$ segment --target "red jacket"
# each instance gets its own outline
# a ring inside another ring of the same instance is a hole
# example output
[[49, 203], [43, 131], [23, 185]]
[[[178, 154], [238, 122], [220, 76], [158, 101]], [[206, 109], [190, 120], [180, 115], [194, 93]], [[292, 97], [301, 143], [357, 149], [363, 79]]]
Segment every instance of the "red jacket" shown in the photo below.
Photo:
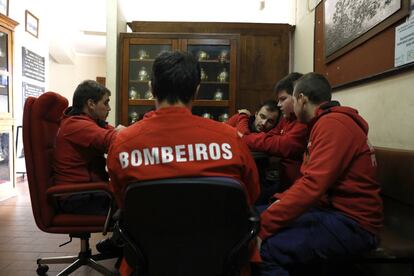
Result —
[[259, 193], [259, 180], [254, 161], [248, 149], [238, 136], [234, 128], [222, 123], [192, 115], [188, 109], [180, 107], [167, 107], [155, 111], [152, 116], [146, 118], [130, 126], [119, 133], [111, 146], [108, 154], [107, 165], [111, 180], [110, 185], [120, 205], [123, 191], [128, 182], [177, 177], [210, 176], [223, 176], [232, 177], [242, 182], [246, 190], [250, 204], [255, 201]]
[[279, 122], [275, 128], [266, 133], [255, 133], [243, 136], [242, 140], [247, 144], [250, 150], [265, 152], [281, 157], [280, 164], [280, 175], [281, 181], [284, 186], [290, 186], [294, 181], [300, 177], [300, 168], [302, 161], [302, 155], [306, 147], [306, 145], [308, 130], [307, 126], [297, 121], [295, 117], [288, 120], [283, 117]]
[[53, 155], [53, 159], [54, 177], [55, 183], [68, 182], [85, 182], [108, 181], [108, 175], [105, 169], [106, 161], [103, 154], [108, 152], [110, 143], [117, 133], [112, 126], [107, 125], [103, 127], [98, 126], [97, 122], [86, 115], [82, 114], [80, 115], [70, 116], [64, 115], [56, 139], [56, 143]]
[[357, 221], [363, 228], [372, 233], [377, 234], [382, 226], [383, 217], [382, 208], [382, 201], [380, 197], [380, 187], [376, 179], [376, 163], [373, 149], [369, 144], [367, 136], [368, 130], [368, 125], [355, 109], [347, 107], [334, 106], [326, 109], [317, 108], [316, 116], [309, 125], [311, 130], [309, 140], [301, 169], [303, 176], [294, 183], [291, 187], [278, 197], [279, 201], [274, 203], [261, 214], [262, 224], [259, 235], [263, 240], [287, 225], [310, 208], [319, 204], [323, 207], [339, 211]]
[[249, 116], [246, 114], [242, 113], [238, 113], [229, 118], [225, 123], [231, 126], [236, 128], [239, 132], [245, 135], [245, 134], [249, 134], [254, 131], [250, 128], [251, 124], [254, 123], [254, 116]]

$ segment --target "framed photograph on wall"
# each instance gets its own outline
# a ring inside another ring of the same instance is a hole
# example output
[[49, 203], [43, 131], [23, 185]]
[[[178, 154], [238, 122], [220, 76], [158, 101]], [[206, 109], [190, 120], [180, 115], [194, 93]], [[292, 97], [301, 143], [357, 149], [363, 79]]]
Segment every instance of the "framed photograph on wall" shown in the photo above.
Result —
[[410, 0], [389, 0], [385, 1], [379, 0], [325, 0], [323, 8], [324, 12], [325, 62], [329, 62], [351, 50], [381, 32], [394, 23], [408, 15], [410, 11]]
[[9, 6], [8, 8], [9, 0], [0, 0], [0, 13], [4, 15], [8, 16], [8, 12]]
[[25, 28], [26, 32], [27, 32], [38, 38], [39, 30], [39, 19], [30, 12], [27, 9], [25, 12]]

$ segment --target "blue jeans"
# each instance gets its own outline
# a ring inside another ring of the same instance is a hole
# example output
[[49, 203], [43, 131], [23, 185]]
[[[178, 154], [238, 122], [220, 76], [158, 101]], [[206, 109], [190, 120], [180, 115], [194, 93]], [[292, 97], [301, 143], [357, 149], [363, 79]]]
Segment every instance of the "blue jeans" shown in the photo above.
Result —
[[274, 235], [268, 238], [262, 242], [261, 251], [261, 255], [263, 262], [261, 268], [261, 276], [282, 276], [289, 275], [289, 269], [300, 264], [308, 264], [318, 260], [334, 257], [357, 255], [376, 248], [377, 244], [377, 240], [376, 236], [360, 227], [357, 222], [336, 211], [313, 209], [302, 215], [292, 222], [289, 226], [282, 229]]

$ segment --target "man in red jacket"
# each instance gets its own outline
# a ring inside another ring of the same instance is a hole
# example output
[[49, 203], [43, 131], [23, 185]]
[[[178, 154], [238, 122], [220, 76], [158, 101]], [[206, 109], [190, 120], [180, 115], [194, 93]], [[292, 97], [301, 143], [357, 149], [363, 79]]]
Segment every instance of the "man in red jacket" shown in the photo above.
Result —
[[[117, 131], [105, 121], [111, 109], [109, 105], [109, 100], [110, 92], [107, 88], [92, 80], [86, 80], [78, 85], [73, 96], [73, 105], [67, 109], [64, 113], [56, 139], [55, 149], [53, 155], [54, 181], [56, 185], [63, 183], [79, 183], [108, 181], [108, 175], [105, 169], [106, 161], [104, 155], [108, 150], [111, 142], [115, 136]], [[62, 211], [66, 213], [97, 214], [106, 214], [109, 202], [108, 196], [103, 193], [89, 193], [91, 194], [73, 195], [59, 199], [59, 204]]]
[[253, 133], [248, 135], [244, 135], [242, 139], [248, 146], [251, 151], [265, 152], [276, 157], [280, 157], [279, 176], [279, 182], [275, 183], [262, 183], [264, 186], [261, 197], [260, 202], [264, 201], [267, 203], [269, 198], [274, 192], [283, 190], [290, 186], [296, 179], [300, 177], [300, 168], [302, 161], [302, 155], [306, 147], [306, 141], [308, 133], [307, 126], [297, 120], [293, 110], [293, 96], [292, 96], [294, 84], [303, 74], [293, 72], [281, 79], [275, 86], [274, 90], [277, 96], [278, 104], [282, 112], [283, 116], [275, 128], [266, 133]]
[[367, 139], [368, 125], [355, 109], [340, 106], [338, 102], [331, 100], [331, 88], [327, 80], [321, 75], [314, 73], [308, 73], [298, 80], [294, 90], [294, 112], [300, 121], [309, 124], [310, 135], [301, 169], [302, 175], [290, 188], [281, 194], [275, 194], [275, 200], [261, 215], [261, 228], [259, 236], [262, 241], [261, 254], [263, 260], [262, 275], [289, 275], [288, 269], [296, 264], [308, 263], [316, 260], [347, 255], [357, 255], [375, 248], [377, 244], [377, 237], [383, 221], [382, 204], [379, 185], [376, 179], [376, 162], [374, 152]]
[[238, 136], [235, 129], [225, 124], [191, 114], [192, 102], [198, 90], [200, 82], [200, 66], [196, 59], [190, 55], [179, 52], [166, 52], [157, 57], [153, 65], [151, 85], [156, 104], [156, 111], [150, 116], [128, 127], [118, 134], [108, 153], [107, 165], [111, 180], [110, 184], [121, 207], [122, 205], [122, 195], [126, 185], [132, 181], [140, 181], [167, 178], [203, 176], [223, 176], [232, 177], [240, 181], [246, 190], [249, 201], [253, 203], [259, 192], [259, 184], [258, 175], [254, 162], [248, 149]]
[[239, 113], [234, 115], [226, 121], [226, 124], [230, 125], [234, 127], [242, 134], [246, 134], [263, 132], [267, 132], [272, 129], [276, 125], [279, 120], [280, 115], [280, 111], [275, 100], [267, 100], [260, 106], [259, 110], [253, 115], [246, 109], [242, 109], [237, 112]]
[[[192, 102], [195, 97], [200, 85], [200, 65], [194, 57], [186, 53], [178, 52], [164, 52], [157, 57], [153, 63], [151, 85], [152, 92], [155, 99], [156, 111], [150, 116], [128, 127], [119, 133], [110, 147], [107, 160], [107, 164], [110, 177], [110, 185], [120, 206], [123, 206], [123, 193], [128, 183], [132, 181], [142, 181], [167, 178], [207, 176], [231, 177], [239, 181], [244, 187], [249, 203], [253, 204], [259, 193], [260, 186], [257, 172], [254, 161], [247, 147], [241, 140], [234, 128], [222, 123], [196, 116], [191, 113]], [[124, 261], [120, 270], [128, 269]]]

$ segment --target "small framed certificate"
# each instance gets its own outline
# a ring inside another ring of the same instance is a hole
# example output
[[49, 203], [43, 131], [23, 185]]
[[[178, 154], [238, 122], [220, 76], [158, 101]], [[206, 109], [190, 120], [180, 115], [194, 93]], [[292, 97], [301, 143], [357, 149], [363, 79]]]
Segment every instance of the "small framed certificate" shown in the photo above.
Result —
[[39, 30], [39, 19], [30, 12], [27, 10], [26, 9], [25, 16], [25, 30], [29, 33], [38, 38]]

